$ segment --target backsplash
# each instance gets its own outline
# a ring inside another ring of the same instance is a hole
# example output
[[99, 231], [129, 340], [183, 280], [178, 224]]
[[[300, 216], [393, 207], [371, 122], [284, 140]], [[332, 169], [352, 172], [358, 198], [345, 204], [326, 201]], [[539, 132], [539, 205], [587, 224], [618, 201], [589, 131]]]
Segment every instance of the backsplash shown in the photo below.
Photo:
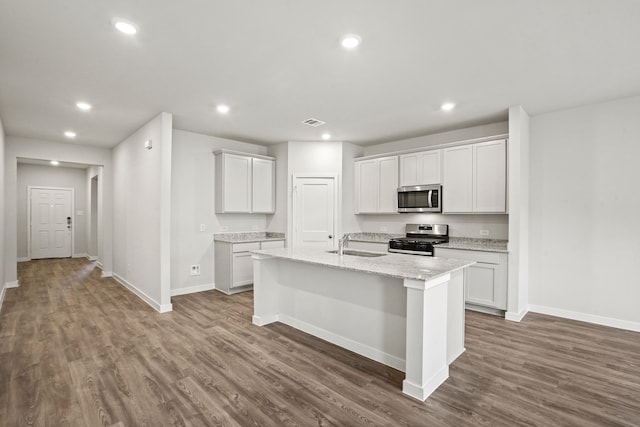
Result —
[[[345, 232], [353, 232], [357, 231], [375, 233], [403, 234], [406, 223], [424, 223], [449, 224], [449, 235], [455, 237], [483, 238], [492, 239], [508, 239], [508, 215], [504, 214], [473, 214], [463, 215], [431, 213], [413, 213], [411, 214], [367, 215], [355, 215], [361, 230], [345, 230]], [[488, 234], [482, 235], [480, 230], [486, 230]]]

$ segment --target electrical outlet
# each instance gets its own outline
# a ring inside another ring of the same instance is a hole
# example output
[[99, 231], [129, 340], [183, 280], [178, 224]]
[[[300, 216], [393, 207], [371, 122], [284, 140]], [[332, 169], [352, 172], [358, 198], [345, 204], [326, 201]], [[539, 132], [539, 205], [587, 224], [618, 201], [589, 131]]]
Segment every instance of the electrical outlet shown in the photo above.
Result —
[[388, 230], [386, 226], [380, 226], [380, 231], [383, 232], [387, 232], [387, 230]]
[[252, 227], [253, 231], [257, 231], [259, 230], [259, 226], [257, 225], [253, 225]]
[[480, 235], [485, 236], [489, 236], [489, 230], [483, 229], [480, 230]]
[[226, 226], [221, 226], [221, 231], [227, 231], [228, 229], [228, 227]]
[[201, 232], [202, 232], [206, 231], [206, 224], [200, 224], [199, 228]]
[[127, 271], [130, 272], [132, 267], [130, 263], [128, 264], [127, 265]]
[[192, 276], [199, 276], [200, 274], [200, 265], [191, 265], [190, 274]]

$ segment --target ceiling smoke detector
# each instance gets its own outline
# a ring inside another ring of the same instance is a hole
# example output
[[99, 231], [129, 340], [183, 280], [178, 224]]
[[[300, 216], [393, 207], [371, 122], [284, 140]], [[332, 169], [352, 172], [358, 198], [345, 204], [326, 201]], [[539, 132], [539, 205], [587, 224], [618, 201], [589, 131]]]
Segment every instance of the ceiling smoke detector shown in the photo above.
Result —
[[314, 127], [317, 127], [325, 124], [326, 122], [313, 118], [309, 118], [307, 119], [302, 121], [301, 123]]

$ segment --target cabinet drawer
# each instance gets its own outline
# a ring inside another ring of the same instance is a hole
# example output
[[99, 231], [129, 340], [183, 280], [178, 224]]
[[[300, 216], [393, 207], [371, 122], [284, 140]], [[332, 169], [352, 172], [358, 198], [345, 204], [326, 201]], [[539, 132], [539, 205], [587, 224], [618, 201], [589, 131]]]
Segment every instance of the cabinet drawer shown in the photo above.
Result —
[[435, 247], [435, 256], [440, 257], [476, 261], [491, 264], [500, 264], [501, 260], [500, 253], [492, 252], [475, 251], [454, 249], [441, 248]]
[[237, 252], [243, 252], [255, 250], [259, 250], [260, 248], [260, 243], [258, 242], [248, 242], [244, 243], [234, 243], [232, 246], [232, 252], [236, 253]]
[[267, 241], [261, 242], [261, 249], [283, 248], [285, 247], [284, 242], [284, 240], [281, 240], [277, 241]]

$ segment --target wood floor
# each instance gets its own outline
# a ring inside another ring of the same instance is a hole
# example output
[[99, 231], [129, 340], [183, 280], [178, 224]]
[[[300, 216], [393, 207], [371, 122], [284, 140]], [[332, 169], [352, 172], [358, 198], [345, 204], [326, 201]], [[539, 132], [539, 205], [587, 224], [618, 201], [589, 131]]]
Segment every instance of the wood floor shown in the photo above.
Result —
[[252, 292], [229, 296], [213, 291], [172, 298], [172, 313], [159, 314], [111, 279], [101, 279], [95, 264], [81, 259], [31, 261], [19, 264], [19, 289], [8, 289], [0, 314], [0, 426], [48, 425], [53, 426], [361, 426], [523, 426], [640, 426], [640, 334], [530, 313], [520, 324], [477, 313], [467, 312], [466, 351], [451, 367], [450, 378], [424, 403], [401, 394], [402, 373], [280, 324], [260, 328], [251, 324]]

